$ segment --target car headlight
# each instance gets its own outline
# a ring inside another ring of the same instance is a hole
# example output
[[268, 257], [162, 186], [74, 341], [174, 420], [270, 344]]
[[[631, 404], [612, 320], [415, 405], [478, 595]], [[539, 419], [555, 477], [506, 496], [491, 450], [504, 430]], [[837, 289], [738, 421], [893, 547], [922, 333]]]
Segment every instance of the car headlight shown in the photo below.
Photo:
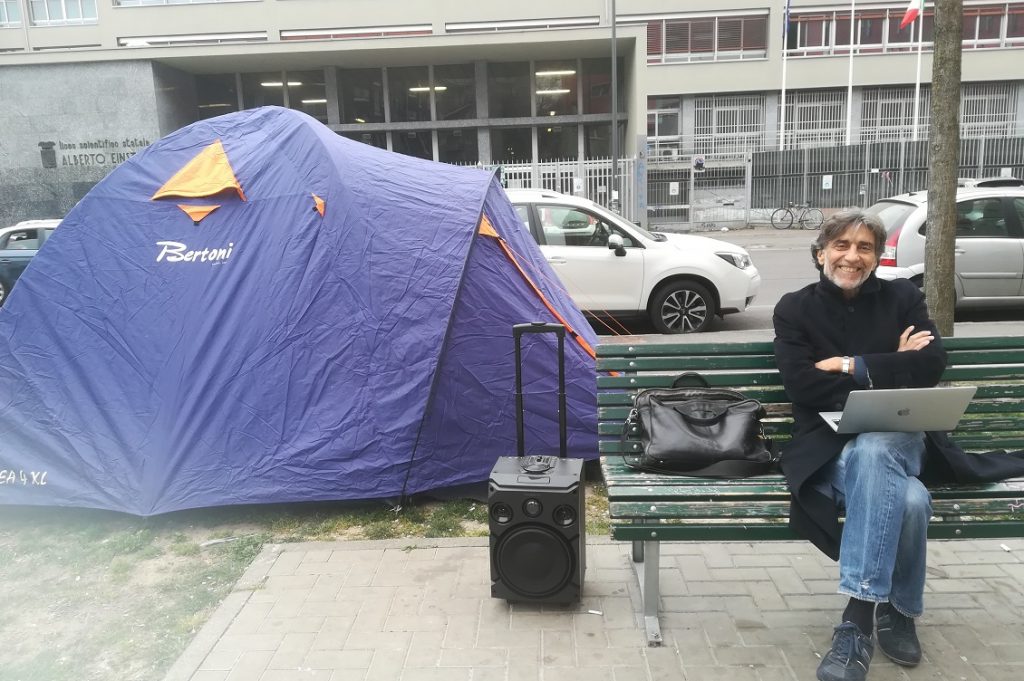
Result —
[[753, 265], [750, 256], [744, 253], [720, 252], [715, 254], [739, 269], [745, 269]]

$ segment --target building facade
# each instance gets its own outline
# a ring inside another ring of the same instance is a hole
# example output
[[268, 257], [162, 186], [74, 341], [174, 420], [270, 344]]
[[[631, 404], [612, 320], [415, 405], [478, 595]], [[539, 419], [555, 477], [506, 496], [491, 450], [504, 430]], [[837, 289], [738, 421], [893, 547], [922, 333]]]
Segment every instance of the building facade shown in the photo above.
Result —
[[[610, 156], [615, 128], [621, 156], [644, 151], [665, 163], [699, 154], [850, 144], [927, 136], [932, 9], [913, 28], [899, 29], [906, 1], [857, 2], [851, 22], [851, 2], [794, 0], [787, 18], [784, 0], [757, 3], [750, 0], [621, 0], [616, 7], [615, 69], [612, 65], [612, 0], [521, 1], [513, 4], [457, 1], [382, 3], [377, 0], [0, 0], [0, 224], [21, 218], [59, 216], [115, 166], [152, 141], [196, 120], [265, 104], [302, 110], [347, 137], [409, 155], [456, 163], [511, 164]], [[965, 137], [1024, 137], [1024, 2], [964, 1], [962, 130]], [[922, 87], [915, 89], [918, 25], [923, 26]]]

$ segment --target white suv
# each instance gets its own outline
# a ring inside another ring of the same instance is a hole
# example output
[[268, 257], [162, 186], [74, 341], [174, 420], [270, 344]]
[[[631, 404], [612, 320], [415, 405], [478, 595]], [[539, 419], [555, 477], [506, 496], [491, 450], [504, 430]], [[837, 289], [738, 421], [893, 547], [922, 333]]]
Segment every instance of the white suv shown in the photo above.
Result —
[[[957, 218], [955, 247], [954, 278], [957, 308], [1011, 306], [1024, 305], [1024, 187], [1014, 185], [1008, 179], [1001, 185], [987, 186], [980, 184], [974, 187], [958, 189], [956, 199]], [[923, 286], [927, 208], [927, 192], [919, 191], [883, 199], [867, 210], [880, 216], [888, 235], [877, 276], [884, 279], [907, 278]]]
[[508, 189], [508, 194], [525, 228], [533, 235], [545, 257], [579, 308], [597, 316], [646, 316], [662, 334], [706, 331], [714, 316], [743, 311], [750, 305], [760, 287], [761, 277], [746, 251], [738, 246], [706, 237], [648, 232], [587, 199], [537, 189]]

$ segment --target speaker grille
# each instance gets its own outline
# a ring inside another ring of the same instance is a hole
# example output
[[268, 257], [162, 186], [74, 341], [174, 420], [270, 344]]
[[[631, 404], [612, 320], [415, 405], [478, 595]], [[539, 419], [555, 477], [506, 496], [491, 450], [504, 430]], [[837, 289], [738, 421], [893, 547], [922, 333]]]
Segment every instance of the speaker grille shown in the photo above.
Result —
[[499, 577], [510, 590], [526, 598], [542, 598], [553, 595], [565, 587], [573, 577], [575, 567], [573, 549], [564, 538], [546, 526], [522, 525], [504, 533], [494, 548], [494, 561]]

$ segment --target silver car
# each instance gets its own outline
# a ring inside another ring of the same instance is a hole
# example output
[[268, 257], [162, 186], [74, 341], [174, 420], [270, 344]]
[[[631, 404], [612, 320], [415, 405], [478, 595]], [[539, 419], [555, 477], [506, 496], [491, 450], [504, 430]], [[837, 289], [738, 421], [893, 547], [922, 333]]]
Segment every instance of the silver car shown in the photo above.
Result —
[[[956, 308], [974, 308], [1024, 305], [1024, 187], [1020, 186], [979, 186], [958, 189], [955, 259]], [[879, 216], [885, 225], [888, 236], [876, 276], [885, 279], [907, 278], [923, 286], [927, 208], [927, 192], [919, 191], [883, 199], [867, 210]]]

